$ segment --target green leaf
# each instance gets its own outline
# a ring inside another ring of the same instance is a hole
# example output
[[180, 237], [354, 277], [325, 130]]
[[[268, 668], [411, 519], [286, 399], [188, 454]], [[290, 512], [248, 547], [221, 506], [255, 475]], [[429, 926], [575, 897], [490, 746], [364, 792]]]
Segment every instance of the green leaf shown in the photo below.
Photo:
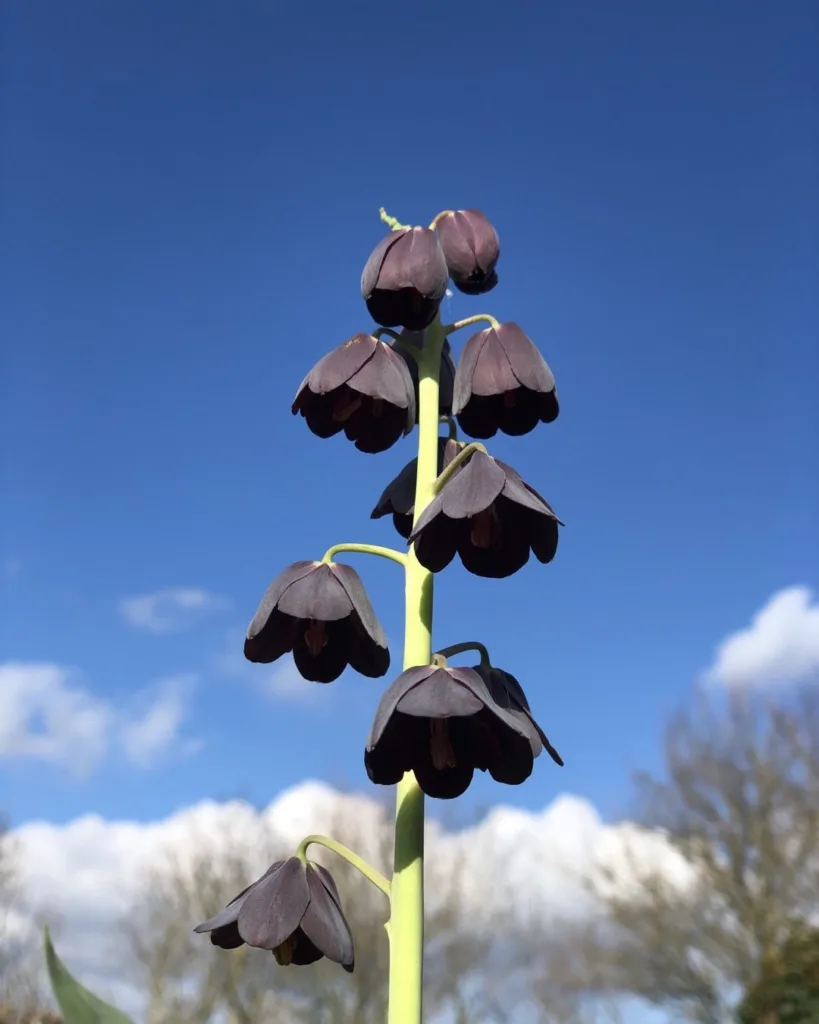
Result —
[[53, 993], [57, 1002], [65, 1024], [133, 1024], [131, 1018], [112, 1006], [106, 1003], [83, 986], [73, 977], [57, 955], [52, 944], [47, 926], [44, 932], [44, 942], [47, 967]]

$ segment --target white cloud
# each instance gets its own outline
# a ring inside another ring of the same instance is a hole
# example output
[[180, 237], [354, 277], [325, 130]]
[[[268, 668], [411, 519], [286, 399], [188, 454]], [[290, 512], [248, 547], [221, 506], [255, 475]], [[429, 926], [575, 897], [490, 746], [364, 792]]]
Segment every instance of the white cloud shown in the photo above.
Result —
[[714, 662], [707, 674], [708, 680], [732, 687], [741, 686], [800, 683], [808, 681], [819, 673], [819, 607], [808, 587], [793, 586], [777, 592], [753, 617], [750, 626], [728, 636], [718, 647]]
[[136, 628], [159, 634], [183, 630], [191, 626], [203, 615], [229, 608], [231, 603], [225, 598], [201, 588], [185, 587], [170, 587], [153, 593], [123, 598], [120, 602], [120, 610], [127, 622]]
[[446, 298], [450, 299], [452, 298], [454, 293], [451, 289], [447, 288], [445, 294]]
[[193, 677], [183, 676], [164, 681], [136, 695], [130, 709], [118, 707], [81, 686], [78, 673], [52, 663], [10, 662], [0, 665], [0, 758], [31, 758], [65, 766], [77, 778], [86, 777], [104, 759], [114, 741], [129, 762], [138, 767], [148, 767], [162, 753], [174, 752], [191, 753], [200, 747], [198, 741], [180, 739], [179, 733], [193, 686]]
[[[189, 701], [196, 684], [196, 677], [190, 674], [162, 680], [155, 688], [155, 695], [140, 715], [121, 721], [120, 736], [126, 758], [133, 764], [142, 768], [152, 768], [160, 757], [172, 750], [181, 755], [194, 754], [202, 748], [202, 741], [197, 739], [180, 739], [180, 729], [187, 713]], [[148, 694], [143, 694], [143, 705]]]
[[55, 664], [10, 662], [0, 666], [0, 757], [28, 757], [65, 765], [77, 776], [85, 776], [104, 755], [107, 749], [113, 717], [109, 706], [74, 683], [75, 674]]
[[[255, 871], [263, 871], [275, 849], [293, 849], [306, 834], [331, 832], [338, 821], [355, 827], [357, 852], [377, 862], [384, 828], [390, 826], [392, 811], [383, 801], [361, 794], [341, 793], [322, 783], [308, 781], [282, 793], [260, 812], [244, 801], [203, 801], [156, 822], [108, 821], [90, 814], [61, 826], [38, 821], [18, 828], [14, 834], [21, 850], [27, 890], [37, 896], [39, 913], [58, 922], [57, 947], [86, 983], [100, 991], [110, 990], [118, 970], [120, 982], [127, 974], [126, 961], [110, 962], [118, 924], [138, 896], [146, 868], [160, 863], [171, 849], [184, 871], [203, 850], [234, 852], [238, 845], [251, 852]], [[640, 864], [656, 867], [671, 879], [684, 883], [688, 876], [687, 865], [662, 836], [627, 824], [605, 824], [589, 801], [565, 794], [538, 813], [498, 806], [473, 829], [449, 833], [436, 821], [427, 822], [427, 897], [431, 910], [454, 866], [463, 878], [462, 890], [470, 902], [464, 914], [470, 928], [496, 928], [498, 918], [525, 926], [536, 919], [541, 924], [581, 918], [595, 912], [581, 883], [582, 873], [601, 863], [628, 871], [630, 850]], [[333, 856], [322, 851], [322, 860], [330, 865]]]

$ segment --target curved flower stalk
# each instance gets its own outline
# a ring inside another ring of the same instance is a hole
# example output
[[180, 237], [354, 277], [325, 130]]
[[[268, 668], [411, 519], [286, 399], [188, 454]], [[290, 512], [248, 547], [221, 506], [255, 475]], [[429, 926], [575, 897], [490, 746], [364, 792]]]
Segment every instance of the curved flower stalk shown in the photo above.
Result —
[[[479, 577], [505, 578], [522, 568], [532, 554], [544, 564], [556, 556], [560, 520], [538, 491], [479, 443], [458, 441], [454, 418], [468, 435], [486, 439], [500, 431], [514, 437], [558, 416], [555, 380], [534, 344], [518, 326], [482, 313], [444, 327], [439, 308], [449, 280], [464, 294], [484, 294], [496, 286], [500, 250], [496, 229], [479, 210], [442, 211], [427, 228], [403, 224], [380, 210], [389, 231], [366, 261], [361, 280], [361, 296], [378, 327], [356, 335], [318, 361], [299, 386], [292, 409], [320, 439], [343, 433], [360, 451], [373, 454], [390, 448], [417, 427], [417, 453], [382, 493], [371, 518], [389, 516], [409, 547], [404, 552], [365, 543], [335, 543], [320, 560], [294, 562], [277, 575], [264, 594], [243, 641], [247, 660], [265, 665], [291, 652], [298, 671], [308, 681], [331, 684], [349, 667], [370, 681], [385, 676], [392, 665], [387, 640], [357, 570], [335, 559], [341, 553], [384, 557], [403, 569], [405, 599], [403, 671], [372, 700], [377, 709], [364, 751], [365, 770], [376, 785], [396, 785], [395, 844], [391, 878], [385, 878], [357, 854], [329, 837], [308, 835], [288, 859], [276, 861], [216, 915], [194, 928], [227, 954], [245, 944], [271, 952], [270, 968], [306, 966], [326, 957], [348, 972], [355, 967], [354, 938], [343, 909], [343, 896], [328, 870], [308, 860], [308, 847], [319, 844], [348, 861], [390, 900], [389, 1024], [421, 1024], [423, 1019], [424, 797], [452, 799], [466, 791], [477, 769], [508, 786], [524, 783], [544, 749], [558, 766], [564, 763], [536, 720], [518, 679], [492, 664], [486, 647], [479, 640], [458, 644], [432, 655], [434, 579], [457, 555], [468, 570]], [[72, 980], [47, 944], [52, 982], [67, 1024], [126, 1024], [128, 1019]], [[456, 369], [449, 340], [461, 329], [482, 320], [490, 325], [467, 340]], [[478, 665], [452, 668], [446, 658], [477, 650]], [[448, 437], [440, 437], [442, 418], [448, 422]]]

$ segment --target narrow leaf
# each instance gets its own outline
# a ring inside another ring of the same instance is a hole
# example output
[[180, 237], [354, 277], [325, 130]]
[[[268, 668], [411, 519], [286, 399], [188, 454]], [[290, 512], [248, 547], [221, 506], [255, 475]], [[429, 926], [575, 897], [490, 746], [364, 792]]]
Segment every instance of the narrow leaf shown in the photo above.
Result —
[[114, 1007], [106, 1003], [83, 986], [74, 978], [59, 958], [52, 945], [47, 926], [44, 932], [44, 944], [47, 967], [53, 993], [57, 1002], [65, 1024], [133, 1024], [131, 1018]]

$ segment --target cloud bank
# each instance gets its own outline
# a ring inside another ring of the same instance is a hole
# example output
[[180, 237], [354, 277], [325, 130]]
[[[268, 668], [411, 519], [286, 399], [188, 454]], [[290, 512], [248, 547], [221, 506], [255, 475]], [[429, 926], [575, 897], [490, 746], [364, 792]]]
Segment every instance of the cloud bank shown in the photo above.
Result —
[[793, 586], [776, 592], [753, 617], [749, 626], [731, 634], [718, 646], [714, 662], [707, 674], [709, 681], [731, 687], [785, 685], [809, 682], [819, 676], [819, 605], [808, 587]]
[[[378, 846], [390, 808], [363, 794], [341, 793], [322, 783], [309, 781], [282, 793], [261, 811], [240, 800], [218, 803], [208, 799], [155, 822], [108, 821], [91, 814], [64, 825], [36, 822], [15, 829], [14, 836], [21, 855], [25, 886], [40, 917], [57, 923], [58, 948], [63, 935], [65, 959], [87, 984], [111, 994], [128, 971], [122, 959], [112, 964], [111, 951], [117, 949], [117, 926], [137, 898], [147, 870], [172, 851], [184, 871], [205, 848], [217, 856], [241, 845], [251, 852], [259, 873], [268, 865], [272, 847], [293, 849], [307, 833], [330, 831], [332, 821], [355, 822], [358, 852], [377, 862]], [[628, 824], [606, 824], [588, 800], [562, 794], [539, 813], [499, 806], [472, 828], [452, 833], [432, 819], [427, 826], [427, 902], [432, 911], [456, 865], [468, 900], [464, 915], [471, 929], [491, 928], [498, 917], [524, 927], [536, 921], [540, 927], [580, 919], [595, 912], [581, 879], [598, 864], [619, 868], [627, 885], [633, 856], [639, 865], [654, 867], [682, 886], [691, 878], [688, 866], [663, 837]]]

